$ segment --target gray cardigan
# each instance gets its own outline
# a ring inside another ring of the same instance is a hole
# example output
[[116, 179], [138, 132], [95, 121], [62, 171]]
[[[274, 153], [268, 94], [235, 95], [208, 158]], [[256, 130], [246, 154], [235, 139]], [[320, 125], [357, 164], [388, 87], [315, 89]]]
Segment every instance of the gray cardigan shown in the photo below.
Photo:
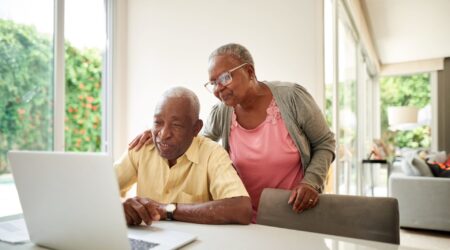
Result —
[[[298, 84], [283, 82], [264, 82], [270, 89], [280, 110], [281, 115], [287, 127], [289, 133], [295, 144], [301, 153], [301, 158], [304, 175], [302, 182], [311, 185], [319, 191], [323, 190], [324, 183], [329, 167], [335, 156], [335, 140], [334, 135], [330, 130], [321, 111], [307, 90]], [[204, 135], [215, 141], [222, 139], [222, 146], [229, 152], [229, 146], [228, 142], [233, 108], [227, 106], [222, 103], [218, 103], [213, 107], [205, 127]]]

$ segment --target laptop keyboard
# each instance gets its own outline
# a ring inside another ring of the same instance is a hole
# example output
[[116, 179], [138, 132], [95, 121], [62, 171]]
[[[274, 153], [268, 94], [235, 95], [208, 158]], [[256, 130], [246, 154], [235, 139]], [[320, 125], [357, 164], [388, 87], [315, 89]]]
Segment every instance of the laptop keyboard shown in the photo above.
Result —
[[142, 240], [137, 239], [129, 238], [130, 245], [132, 250], [147, 250], [155, 247], [159, 245], [158, 243], [155, 243]]

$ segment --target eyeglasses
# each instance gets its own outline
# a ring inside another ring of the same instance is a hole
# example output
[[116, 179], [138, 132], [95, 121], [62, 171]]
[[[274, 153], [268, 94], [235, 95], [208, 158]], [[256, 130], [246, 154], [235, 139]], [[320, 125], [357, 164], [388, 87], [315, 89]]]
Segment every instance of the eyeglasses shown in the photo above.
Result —
[[248, 64], [249, 63], [244, 63], [223, 73], [219, 75], [215, 81], [211, 81], [204, 84], [204, 86], [209, 92], [213, 93], [219, 85], [223, 86], [224, 87], [228, 85], [232, 82], [232, 77], [231, 73], [236, 70]]

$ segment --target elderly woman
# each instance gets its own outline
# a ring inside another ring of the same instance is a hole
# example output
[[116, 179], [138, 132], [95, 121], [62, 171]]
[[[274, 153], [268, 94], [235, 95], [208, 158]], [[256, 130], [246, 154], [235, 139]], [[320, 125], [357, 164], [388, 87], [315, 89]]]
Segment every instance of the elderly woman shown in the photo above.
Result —
[[[234, 165], [250, 195], [255, 219], [261, 193], [264, 188], [275, 188], [293, 190], [287, 202], [292, 205], [294, 211], [299, 212], [315, 206], [319, 198], [319, 194], [322, 190], [328, 169], [334, 158], [335, 143], [334, 134], [330, 131], [320, 110], [309, 93], [301, 86], [293, 83], [257, 81], [255, 70], [255, 65], [251, 55], [246, 48], [238, 44], [227, 44], [213, 51], [209, 58], [209, 82], [205, 84], [206, 88], [222, 102], [214, 106], [205, 128], [204, 135], [216, 141], [222, 139], [223, 146], [229, 153]], [[130, 147], [140, 146], [149, 141], [149, 135], [147, 131], [132, 142]]]

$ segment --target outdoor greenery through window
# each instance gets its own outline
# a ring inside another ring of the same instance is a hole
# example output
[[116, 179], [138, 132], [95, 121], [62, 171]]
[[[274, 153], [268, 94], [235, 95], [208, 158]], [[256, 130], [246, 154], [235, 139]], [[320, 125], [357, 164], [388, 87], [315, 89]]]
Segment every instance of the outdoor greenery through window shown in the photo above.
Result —
[[[385, 77], [380, 79], [381, 95], [381, 122], [382, 136], [384, 141], [398, 148], [421, 148], [428, 149], [431, 145], [431, 117], [429, 117], [431, 113], [431, 94], [430, 75], [426, 73], [422, 74], [401, 76]], [[394, 106], [413, 106], [419, 108], [419, 120], [416, 127], [408, 130], [400, 131], [393, 131], [389, 129], [387, 112], [387, 108]]]
[[51, 37], [39, 33], [31, 26], [18, 24], [12, 21], [0, 19], [0, 69], [0, 174], [9, 172], [6, 154], [10, 149], [37, 150], [51, 150], [53, 143], [53, 131], [52, 127], [53, 109], [53, 95], [52, 72], [53, 45]]
[[[52, 151], [54, 143], [54, 62], [54, 1], [5, 0], [0, 2], [0, 151], [0, 199], [2, 203], [0, 210], [0, 216], [20, 212], [18, 201], [7, 158], [7, 151], [12, 150], [27, 150]], [[64, 119], [65, 151], [102, 151], [102, 76], [103, 64], [102, 60], [106, 42], [106, 25], [104, 0], [90, 1], [65, 0], [65, 105], [65, 115]], [[26, 11], [22, 6], [29, 6]], [[9, 204], [9, 207], [2, 204]]]
[[65, 0], [65, 62], [65, 95], [66, 100], [65, 109], [65, 151], [101, 151], [102, 139], [102, 114], [101, 110], [102, 104], [102, 54], [105, 48], [106, 40], [106, 21], [103, 0], [98, 0], [94, 1], [88, 0]]

